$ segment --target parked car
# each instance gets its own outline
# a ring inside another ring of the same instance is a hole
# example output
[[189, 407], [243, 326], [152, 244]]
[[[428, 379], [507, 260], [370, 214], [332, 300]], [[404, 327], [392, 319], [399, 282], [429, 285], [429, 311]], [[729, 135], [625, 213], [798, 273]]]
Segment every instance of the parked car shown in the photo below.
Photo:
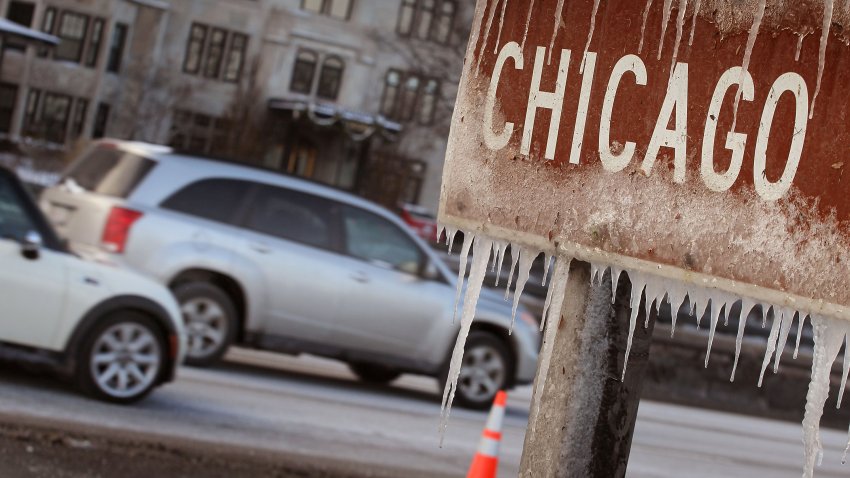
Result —
[[432, 212], [423, 206], [405, 203], [399, 206], [399, 214], [403, 221], [421, 238], [431, 243], [438, 243], [438, 226], [436, 218]]
[[96, 398], [119, 403], [129, 403], [143, 398], [157, 386], [173, 379], [176, 365], [182, 360], [185, 344], [185, 336], [178, 305], [166, 288], [148, 278], [114, 267], [83, 260], [67, 250], [15, 175], [10, 170], [0, 167], [0, 302], [3, 312], [0, 316], [0, 358], [27, 361], [52, 367], [75, 381], [82, 391]]
[[[406, 371], [444, 378], [460, 325], [453, 318], [456, 277], [425, 242], [411, 232], [395, 214], [359, 197], [315, 183], [249, 166], [176, 154], [168, 148], [131, 142], [101, 141], [75, 161], [58, 184], [44, 191], [40, 204], [74, 249], [132, 267], [169, 286], [179, 301], [189, 336], [188, 364], [209, 365], [221, 358], [231, 344], [296, 354], [304, 352], [344, 360], [361, 380], [388, 383]], [[511, 309], [497, 294], [483, 294], [478, 304], [477, 319], [468, 340], [465, 368], [458, 391], [459, 403], [471, 407], [488, 407], [497, 390], [533, 380], [539, 343], [534, 317], [523, 309], [512, 335], [508, 333]]]

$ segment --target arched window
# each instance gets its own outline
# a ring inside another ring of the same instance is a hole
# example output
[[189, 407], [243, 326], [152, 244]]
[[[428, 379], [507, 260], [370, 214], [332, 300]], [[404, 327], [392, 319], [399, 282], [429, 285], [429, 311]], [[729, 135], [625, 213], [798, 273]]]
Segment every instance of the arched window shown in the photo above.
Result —
[[307, 94], [311, 93], [317, 61], [317, 54], [309, 50], [301, 50], [298, 54], [293, 68], [293, 72], [290, 87], [290, 91]]
[[317, 91], [317, 96], [328, 99], [336, 99], [338, 95], [344, 70], [344, 62], [338, 56], [327, 56], [322, 64]]
[[401, 120], [409, 120], [413, 118], [414, 110], [416, 106], [416, 102], [419, 91], [420, 81], [417, 76], [411, 75], [406, 80], [403, 87], [401, 111], [399, 113]]
[[385, 82], [384, 93], [381, 105], [381, 114], [390, 118], [394, 118], [396, 114], [395, 107], [398, 96], [398, 92], [401, 79], [400, 71], [394, 70], [389, 70], [385, 78]]
[[397, 31], [400, 35], [407, 36], [411, 34], [416, 8], [416, 0], [403, 0], [400, 9], [397, 27]]
[[424, 85], [422, 95], [418, 109], [419, 119], [419, 123], [426, 125], [431, 124], [433, 120], [439, 91], [439, 82], [435, 79], [428, 79]]
[[416, 30], [418, 39], [428, 40], [431, 34], [431, 30], [434, 14], [435, 0], [421, 0], [417, 26]]
[[433, 39], [438, 42], [443, 43], [447, 43], [450, 39], [455, 16], [456, 6], [455, 2], [451, 0], [442, 0], [435, 24], [433, 34]]

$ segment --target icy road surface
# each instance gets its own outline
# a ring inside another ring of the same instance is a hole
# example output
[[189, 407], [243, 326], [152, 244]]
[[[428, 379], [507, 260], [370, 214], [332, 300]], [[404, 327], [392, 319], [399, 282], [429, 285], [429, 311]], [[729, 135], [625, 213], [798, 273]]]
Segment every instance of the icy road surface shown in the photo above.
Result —
[[[438, 448], [439, 391], [433, 379], [404, 376], [391, 388], [361, 385], [337, 362], [311, 358], [294, 358], [237, 349], [225, 365], [212, 370], [183, 369], [179, 379], [136, 407], [110, 406], [84, 399], [46, 377], [34, 377], [20, 370], [0, 366], [0, 422], [47, 425], [54, 428], [156, 441], [166, 446], [211, 445], [245, 451], [250, 448], [279, 454], [287, 462], [330, 463], [340, 470], [363, 472], [374, 470], [380, 476], [397, 476], [400, 469], [408, 476], [462, 476], [474, 451], [487, 414], [456, 408], [452, 413], [443, 450]], [[640, 410], [628, 476], [633, 477], [750, 477], [754, 476], [799, 477], [802, 469], [801, 430], [798, 422], [778, 422], [643, 401]], [[517, 474], [530, 401], [530, 386], [510, 393], [506, 420], [500, 476], [509, 477]], [[825, 457], [815, 476], [850, 476], [850, 466], [839, 465], [846, 437], [843, 432], [823, 429]]]

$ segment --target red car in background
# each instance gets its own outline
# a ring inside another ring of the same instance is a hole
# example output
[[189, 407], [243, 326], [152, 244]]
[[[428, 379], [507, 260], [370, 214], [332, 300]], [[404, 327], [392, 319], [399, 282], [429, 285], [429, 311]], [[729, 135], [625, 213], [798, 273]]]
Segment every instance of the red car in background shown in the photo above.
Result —
[[407, 224], [422, 238], [427, 241], [434, 243], [438, 241], [437, 232], [438, 227], [436, 217], [431, 211], [424, 207], [417, 205], [404, 203], [399, 205], [399, 214], [403, 221]]

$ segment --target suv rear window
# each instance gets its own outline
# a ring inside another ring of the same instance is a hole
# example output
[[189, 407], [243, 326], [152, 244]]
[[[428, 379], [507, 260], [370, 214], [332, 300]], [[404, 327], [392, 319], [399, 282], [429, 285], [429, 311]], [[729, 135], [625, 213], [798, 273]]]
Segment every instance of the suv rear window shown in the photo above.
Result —
[[126, 198], [157, 164], [153, 160], [115, 149], [96, 148], [78, 161], [61, 181], [72, 180], [75, 184], [84, 190], [104, 195], [122, 198]]

